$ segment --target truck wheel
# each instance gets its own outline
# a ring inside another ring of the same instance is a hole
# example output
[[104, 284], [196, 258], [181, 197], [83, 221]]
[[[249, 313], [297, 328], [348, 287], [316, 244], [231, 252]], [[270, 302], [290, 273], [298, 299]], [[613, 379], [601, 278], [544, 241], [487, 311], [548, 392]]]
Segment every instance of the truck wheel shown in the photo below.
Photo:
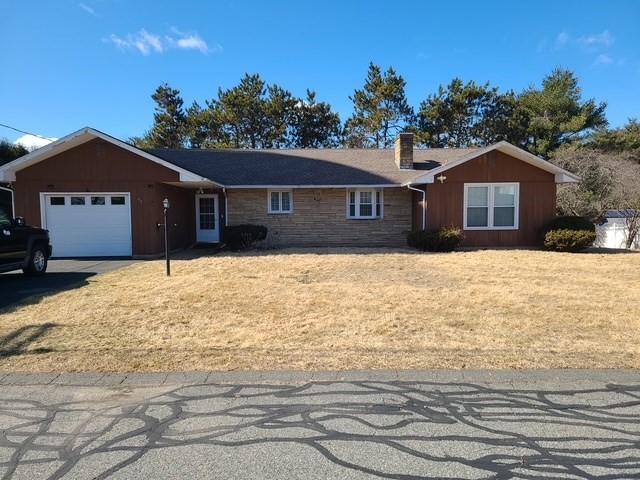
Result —
[[46, 272], [48, 261], [47, 254], [44, 247], [38, 245], [34, 245], [31, 252], [27, 267], [22, 270], [26, 275], [33, 276], [38, 276], [42, 275]]

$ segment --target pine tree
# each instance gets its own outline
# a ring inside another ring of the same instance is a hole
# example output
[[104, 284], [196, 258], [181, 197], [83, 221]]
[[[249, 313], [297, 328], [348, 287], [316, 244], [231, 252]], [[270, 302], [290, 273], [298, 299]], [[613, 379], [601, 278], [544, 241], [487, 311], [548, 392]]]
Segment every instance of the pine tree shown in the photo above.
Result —
[[227, 90], [220, 88], [218, 92], [218, 98], [215, 103], [220, 114], [221, 119], [226, 134], [235, 148], [261, 148], [266, 143], [268, 127], [268, 120], [265, 114], [265, 104], [266, 88], [265, 83], [258, 74], [254, 75], [245, 74], [238, 85]]
[[327, 103], [323, 102], [316, 102], [316, 92], [307, 89], [307, 96], [305, 100], [300, 99], [293, 110], [292, 119], [291, 146], [299, 148], [328, 148], [338, 146], [340, 139], [340, 122], [339, 115], [331, 110], [331, 106]]
[[152, 96], [155, 103], [154, 123], [150, 131], [143, 137], [142, 142], [154, 148], [180, 148], [184, 146], [185, 142], [185, 125], [186, 117], [183, 108], [183, 102], [179, 90], [171, 88], [168, 84], [164, 83], [157, 88]]
[[637, 119], [631, 118], [625, 125], [619, 128], [611, 129], [602, 128], [597, 130], [586, 140], [586, 146], [606, 152], [627, 152], [640, 163], [640, 123]]
[[298, 102], [289, 91], [285, 90], [277, 85], [271, 85], [267, 87], [268, 96], [264, 104], [265, 111], [264, 113], [268, 121], [266, 138], [263, 146], [267, 148], [281, 148], [287, 145], [290, 134], [290, 128], [292, 121], [293, 110]]
[[491, 87], [489, 83], [479, 85], [472, 81], [465, 83], [460, 78], [454, 78], [446, 87], [440, 86], [437, 93], [429, 96], [420, 105], [417, 124], [419, 142], [429, 147], [457, 147], [484, 146], [501, 140], [519, 141], [523, 134], [517, 127], [521, 122], [515, 95], [511, 92], [501, 95], [496, 87]]
[[403, 130], [413, 122], [413, 110], [407, 101], [405, 93], [405, 80], [390, 67], [384, 74], [378, 65], [370, 63], [366, 80], [362, 89], [355, 91], [351, 99], [354, 106], [354, 113], [346, 122], [345, 127], [348, 145], [352, 146], [386, 148], [394, 143], [396, 133]]
[[527, 133], [522, 146], [535, 154], [547, 156], [562, 145], [581, 138], [594, 129], [606, 127], [607, 123], [605, 115], [606, 103], [597, 103], [592, 99], [582, 101], [581, 92], [576, 75], [571, 71], [563, 69], [556, 69], [544, 78], [541, 90], [531, 87], [523, 92], [519, 98], [519, 105], [529, 117]]

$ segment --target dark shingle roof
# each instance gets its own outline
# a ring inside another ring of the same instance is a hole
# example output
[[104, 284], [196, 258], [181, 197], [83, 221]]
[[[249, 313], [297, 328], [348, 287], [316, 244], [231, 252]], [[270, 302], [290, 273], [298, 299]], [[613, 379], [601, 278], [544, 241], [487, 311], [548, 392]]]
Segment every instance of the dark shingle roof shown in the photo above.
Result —
[[411, 180], [429, 170], [468, 154], [474, 149], [434, 149], [414, 150], [414, 170], [399, 170], [394, 161], [394, 151], [389, 149], [308, 149], [274, 150], [240, 150], [218, 149], [203, 150], [193, 149], [149, 149], [148, 152], [182, 168], [226, 186], [301, 185], [369, 185], [400, 184]]

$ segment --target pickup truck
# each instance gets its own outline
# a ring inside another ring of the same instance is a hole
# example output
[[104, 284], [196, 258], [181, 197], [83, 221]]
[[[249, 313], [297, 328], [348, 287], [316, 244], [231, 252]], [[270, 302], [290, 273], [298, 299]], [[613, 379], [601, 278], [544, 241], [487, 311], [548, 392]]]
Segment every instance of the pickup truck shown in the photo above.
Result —
[[14, 219], [0, 204], [0, 273], [15, 270], [22, 269], [25, 274], [33, 276], [43, 275], [46, 271], [49, 258], [52, 252], [48, 230], [27, 226], [23, 218], [19, 217]]

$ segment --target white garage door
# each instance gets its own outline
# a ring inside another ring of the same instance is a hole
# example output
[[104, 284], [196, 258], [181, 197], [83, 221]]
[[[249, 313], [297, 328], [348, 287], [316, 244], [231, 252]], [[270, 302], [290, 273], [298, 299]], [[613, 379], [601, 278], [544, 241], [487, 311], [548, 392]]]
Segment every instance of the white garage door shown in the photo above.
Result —
[[121, 256], [132, 255], [130, 204], [130, 193], [57, 193], [42, 195], [43, 210], [43, 224], [50, 232], [51, 243], [53, 248], [53, 256], [58, 257]]

